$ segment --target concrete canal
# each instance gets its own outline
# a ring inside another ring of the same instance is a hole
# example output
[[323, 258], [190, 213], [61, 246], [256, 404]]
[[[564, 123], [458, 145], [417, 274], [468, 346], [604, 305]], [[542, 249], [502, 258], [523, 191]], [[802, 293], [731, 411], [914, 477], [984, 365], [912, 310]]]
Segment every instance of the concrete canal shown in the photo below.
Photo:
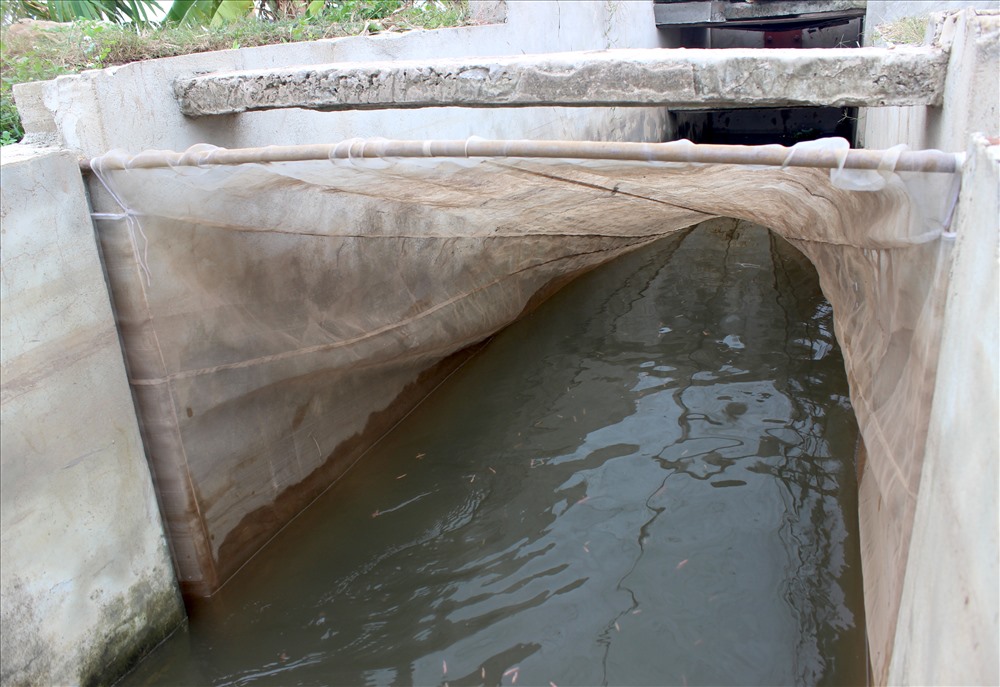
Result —
[[812, 266], [797, 250], [759, 226], [717, 219], [646, 247], [587, 274], [492, 340], [211, 599], [191, 605], [189, 623], [125, 679], [124, 685], [435, 684], [865, 684], [866, 664], [854, 453], [857, 431], [831, 315]]
[[[542, 684], [853, 683], [892, 684], [999, 684], [998, 522], [997, 512], [998, 246], [1000, 16], [991, 2], [515, 2], [474, 1], [477, 26], [241, 49], [142, 62], [14, 88], [27, 138], [3, 149], [2, 352], [1, 683], [9, 685], [110, 684], [142, 660], [124, 684]], [[877, 27], [918, 7], [972, 8], [931, 17], [923, 46], [888, 45]], [[832, 127], [850, 141], [745, 148], [737, 161], [679, 141], [799, 141]], [[681, 157], [622, 157], [622, 146], [683, 148]], [[727, 219], [691, 232], [684, 228], [721, 216], [768, 226], [782, 239]], [[525, 142], [562, 152], [557, 157], [513, 155]], [[799, 155], [834, 156], [833, 173]], [[949, 161], [932, 174], [914, 159]]]

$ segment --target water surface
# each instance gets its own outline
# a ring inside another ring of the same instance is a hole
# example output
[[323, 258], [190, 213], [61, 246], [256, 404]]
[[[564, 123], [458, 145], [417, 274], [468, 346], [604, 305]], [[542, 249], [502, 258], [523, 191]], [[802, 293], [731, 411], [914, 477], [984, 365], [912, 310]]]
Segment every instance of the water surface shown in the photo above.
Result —
[[211, 600], [191, 607], [191, 621], [124, 680], [125, 685], [522, 685], [718, 685], [865, 684], [865, 659], [853, 451], [857, 433], [829, 306], [820, 294], [814, 270], [796, 250], [759, 227], [724, 220], [656, 243], [575, 281], [525, 319], [498, 335], [486, 349], [451, 378]]

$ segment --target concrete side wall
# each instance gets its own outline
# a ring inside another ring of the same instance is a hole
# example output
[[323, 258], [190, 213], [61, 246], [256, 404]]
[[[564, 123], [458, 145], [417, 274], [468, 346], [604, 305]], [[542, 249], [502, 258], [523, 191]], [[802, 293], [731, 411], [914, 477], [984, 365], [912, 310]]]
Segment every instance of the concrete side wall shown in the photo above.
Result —
[[[981, 138], [970, 152], [954, 226], [958, 236], [947, 299], [939, 365], [911, 541], [893, 637], [882, 638], [889, 642], [888, 663], [876, 667], [876, 681], [892, 684], [998, 684], [997, 513], [997, 301], [998, 199], [997, 147], [989, 148]], [[977, 131], [996, 136], [1000, 119], [999, 93], [996, 85], [1000, 67], [1000, 36], [996, 2], [907, 3], [869, 0], [865, 42], [872, 45], [875, 25], [907, 16], [969, 6], [979, 10], [935, 18], [927, 30], [951, 50], [943, 107], [862, 109], [858, 145], [883, 149], [901, 143], [914, 148], [937, 148], [949, 151], [967, 150], [970, 134]], [[880, 501], [861, 501], [862, 546], [867, 534], [886, 525]], [[866, 604], [872, 617], [869, 573], [866, 568]]]
[[16, 88], [16, 94], [30, 142], [52, 143], [74, 149], [89, 157], [115, 149], [135, 151], [151, 148], [182, 150], [197, 143], [236, 147], [327, 142], [354, 137], [382, 136], [407, 139], [468, 137], [633, 140], [663, 140], [666, 117], [662, 108], [565, 108], [547, 107], [518, 110], [469, 111], [461, 108], [438, 108], [407, 112], [394, 111], [326, 113], [291, 109], [202, 119], [188, 119], [180, 113], [172, 88], [175, 79], [200, 73], [345, 62], [511, 55], [616, 48], [655, 48], [665, 41], [655, 28], [652, 1], [638, 0], [627, 2], [575, 2], [520, 1], [506, 4], [506, 24], [348, 38], [209, 53], [150, 61]]
[[3, 148], [0, 211], [2, 219], [2, 259], [0, 281], [3, 301], [0, 404], [2, 411], [0, 505], [0, 595], [2, 610], [0, 681], [4, 685], [88, 684], [111, 681], [180, 622], [183, 614], [136, 419], [77, 161], [69, 152], [10, 146]]
[[[650, 141], [666, 139], [666, 112], [661, 108], [536, 108], [514, 111], [506, 109], [472, 111], [460, 108], [433, 108], [419, 111], [320, 113], [293, 109], [192, 120], [181, 115], [172, 87], [177, 78], [207, 72], [350, 61], [444, 58], [468, 55], [497, 55], [626, 47], [658, 47], [662, 41], [653, 21], [651, 1], [632, 2], [519, 2], [493, 6], [495, 16], [505, 15], [506, 24], [332, 40], [203, 54], [146, 62], [18, 88], [17, 96], [31, 141], [50, 141], [91, 157], [114, 148], [136, 151], [151, 148], [184, 149], [199, 142], [232, 147], [325, 142], [357, 136], [382, 136], [400, 138], [460, 138], [469, 137], [628, 140]], [[167, 507], [165, 516], [185, 590], [208, 594], [232, 571], [208, 574], [198, 580], [184, 573], [183, 562], [193, 555], [186, 544], [195, 528], [177, 521], [179, 516]], [[393, 397], [354, 407], [361, 428], [379, 412], [380, 423], [390, 422], [392, 414], [404, 414], [420, 397], [409, 398], [387, 410]], [[110, 268], [113, 297], [119, 313], [138, 290], [124, 285], [130, 273]], [[161, 492], [181, 492], [160, 469], [156, 445], [148, 444]], [[92, 182], [93, 202], [97, 210], [118, 212], [96, 182]], [[392, 389], [404, 389], [416, 382], [422, 370], [414, 368], [394, 379]], [[257, 534], [259, 538], [279, 527], [297, 512], [291, 505]], [[254, 552], [251, 547], [228, 559], [237, 564]], [[325, 485], [301, 483], [300, 496]], [[101, 226], [101, 241], [106, 241], [111, 230]], [[356, 431], [353, 425], [337, 426], [337, 431]]]
[[912, 540], [889, 677], [889, 684], [937, 684], [1000, 685], [1000, 599], [998, 595], [998, 471], [1000, 444], [995, 426], [1000, 413], [997, 384], [1000, 374], [998, 286], [1000, 194], [1000, 149], [979, 136], [970, 148], [954, 230], [957, 235], [945, 315], [937, 377]]

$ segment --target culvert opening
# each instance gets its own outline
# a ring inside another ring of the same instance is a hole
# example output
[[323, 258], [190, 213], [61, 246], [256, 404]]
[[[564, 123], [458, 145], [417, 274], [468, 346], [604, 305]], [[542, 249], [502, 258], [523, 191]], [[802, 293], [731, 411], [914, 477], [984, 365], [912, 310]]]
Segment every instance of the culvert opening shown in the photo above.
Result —
[[857, 108], [817, 107], [797, 108], [769, 108], [692, 111], [672, 113], [672, 121], [677, 138], [690, 140], [695, 143], [738, 145], [755, 145], [776, 144], [791, 146], [801, 142], [837, 136], [853, 143], [856, 137]]
[[[704, 3], [698, 12], [694, 6], [680, 6], [662, 0], [657, 3], [657, 23], [660, 30], [684, 47], [719, 49], [804, 49], [856, 48], [862, 46], [864, 31], [864, 13], [855, 7], [825, 3], [802, 3], [793, 8], [784, 3], [766, 3], [745, 12], [745, 6], [719, 4], [710, 8]], [[857, 107], [792, 107], [685, 110], [670, 112], [671, 130], [675, 138], [691, 140], [696, 143], [749, 145], [773, 144], [792, 145], [800, 142], [834, 136], [855, 143], [857, 127]]]

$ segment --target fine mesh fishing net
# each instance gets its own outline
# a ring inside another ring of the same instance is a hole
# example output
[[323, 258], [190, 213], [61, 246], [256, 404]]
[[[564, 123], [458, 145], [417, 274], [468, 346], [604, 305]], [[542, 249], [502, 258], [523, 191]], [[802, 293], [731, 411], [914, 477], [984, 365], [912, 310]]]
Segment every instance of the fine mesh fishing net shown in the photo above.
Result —
[[897, 173], [890, 170], [830, 173], [816, 169], [561, 159], [467, 158], [283, 162], [229, 166], [112, 170], [98, 158], [92, 167], [124, 211], [96, 216], [125, 352], [180, 579], [189, 592], [209, 594], [460, 362], [461, 351], [488, 338], [568, 279], [637, 247], [715, 216], [739, 217], [768, 227], [789, 240], [813, 262], [833, 310], [868, 459], [860, 483], [865, 589], [873, 663], [878, 675], [889, 656], [910, 538], [933, 386], [951, 243], [947, 230], [955, 176]]

